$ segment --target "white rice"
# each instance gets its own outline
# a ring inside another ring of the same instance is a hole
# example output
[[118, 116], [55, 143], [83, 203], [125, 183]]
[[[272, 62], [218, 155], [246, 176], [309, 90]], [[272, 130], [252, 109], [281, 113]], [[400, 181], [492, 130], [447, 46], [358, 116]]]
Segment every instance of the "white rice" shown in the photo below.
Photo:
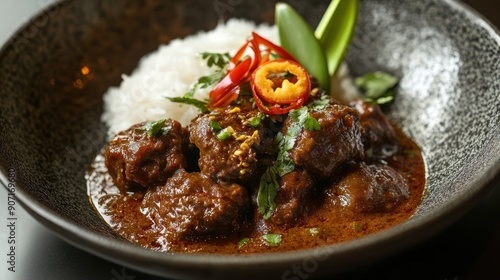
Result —
[[[227, 23], [218, 25], [215, 29], [207, 32], [200, 32], [182, 39], [173, 40], [167, 45], [162, 45], [154, 52], [147, 55], [141, 59], [138, 66], [130, 76], [126, 75], [122, 76], [123, 81], [119, 87], [112, 87], [104, 94], [104, 112], [101, 119], [108, 127], [108, 137], [112, 137], [117, 133], [124, 130], [137, 123], [168, 118], [179, 121], [183, 125], [187, 125], [199, 112], [197, 107], [170, 102], [166, 97], [182, 97], [200, 77], [212, 74], [214, 70], [209, 68], [199, 53], [206, 52], [222, 53], [229, 52], [231, 56], [241, 47], [250, 35], [254, 31], [278, 45], [278, 36], [276, 27], [268, 25], [258, 25], [249, 21], [238, 19], [231, 19]], [[350, 77], [346, 64], [342, 64], [337, 73], [337, 78], [332, 79], [332, 95], [340, 101], [347, 102], [346, 97], [351, 100], [358, 95]], [[206, 101], [212, 87], [196, 91], [195, 98]]]
[[[218, 25], [214, 30], [206, 32], [200, 32], [182, 39], [173, 40], [167, 45], [162, 45], [154, 52], [149, 54], [142, 58], [138, 66], [130, 76], [126, 75], [122, 76], [123, 81], [119, 87], [112, 87], [104, 94], [104, 112], [101, 119], [108, 127], [108, 136], [112, 137], [118, 132], [124, 130], [137, 123], [145, 121], [153, 121], [166, 118], [175, 119], [185, 126], [200, 112], [193, 106], [169, 102], [165, 97], [182, 97], [198, 79], [199, 77], [212, 74], [214, 70], [209, 68], [201, 57], [200, 53], [205, 52], [223, 53], [228, 52], [232, 55], [244, 44], [246, 39], [250, 36], [253, 30], [274, 43], [278, 42], [277, 30], [274, 26], [266, 25], [257, 25], [246, 20], [231, 19], [227, 23]], [[208, 99], [211, 87], [202, 90], [198, 90], [195, 98], [202, 100]]]

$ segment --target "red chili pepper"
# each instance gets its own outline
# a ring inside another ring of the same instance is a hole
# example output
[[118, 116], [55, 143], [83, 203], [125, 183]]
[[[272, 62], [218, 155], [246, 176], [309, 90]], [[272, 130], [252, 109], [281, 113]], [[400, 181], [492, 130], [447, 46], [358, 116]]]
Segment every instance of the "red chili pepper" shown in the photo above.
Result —
[[244, 53], [248, 47], [250, 41], [247, 41], [236, 53], [230, 61], [227, 70], [228, 72], [232, 71], [236, 65], [237, 65], [241, 58]]
[[262, 45], [266, 46], [269, 50], [276, 52], [276, 54], [282, 58], [287, 60], [291, 60], [297, 62], [297, 60], [289, 53], [284, 49], [268, 40], [262, 37], [256, 33], [252, 32], [253, 39], [258, 45]]
[[[303, 105], [309, 96], [310, 90], [310, 79], [306, 70], [299, 64], [290, 60], [278, 59], [266, 62], [257, 68], [253, 73], [251, 79], [251, 83], [252, 93], [256, 103], [260, 110], [268, 114], [284, 114]], [[289, 75], [289, 78], [283, 75]]]
[[[275, 53], [283, 59], [300, 67], [295, 58], [285, 50], [252, 31], [252, 38], [240, 47], [229, 63], [226, 76], [220, 81], [210, 93], [210, 102], [207, 107], [214, 108], [228, 105], [238, 97], [240, 90], [240, 85], [245, 82], [253, 78], [252, 74], [256, 72], [262, 65], [268, 63], [270, 58], [271, 52]], [[283, 101], [277, 105], [265, 105], [261, 99], [253, 94], [257, 104], [262, 111], [269, 114], [282, 114], [286, 113], [290, 110], [301, 106], [307, 98], [297, 94], [297, 100], [292, 100], [293, 94], [289, 100]], [[240, 62], [243, 55], [249, 47], [253, 52], [253, 57], [247, 58]], [[273, 98], [269, 99], [264, 96], [264, 101], [270, 104], [273, 104]], [[267, 48], [261, 52], [261, 45]], [[255, 91], [259, 92], [259, 88], [255, 86]], [[252, 82], [252, 90], [255, 85]], [[308, 84], [309, 79], [307, 75]], [[309, 91], [307, 90], [307, 96]]]
[[207, 107], [215, 108], [224, 106], [228, 105], [238, 97], [239, 90], [235, 90], [242, 82], [246, 78], [250, 68], [252, 62], [251, 58], [248, 58], [243, 61], [234, 67], [234, 69], [227, 74], [214, 88], [209, 95], [211, 100]]

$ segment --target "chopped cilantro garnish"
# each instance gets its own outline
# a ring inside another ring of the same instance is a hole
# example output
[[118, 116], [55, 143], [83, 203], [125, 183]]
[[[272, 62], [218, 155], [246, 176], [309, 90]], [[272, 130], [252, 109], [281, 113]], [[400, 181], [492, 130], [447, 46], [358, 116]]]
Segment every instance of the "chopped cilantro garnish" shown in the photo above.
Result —
[[240, 249], [246, 245], [250, 240], [250, 238], [246, 237], [242, 239], [238, 242], [238, 248]]
[[307, 107], [304, 106], [299, 108], [300, 109], [291, 110], [289, 115], [295, 123], [299, 125], [299, 127], [303, 125], [305, 129], [311, 131], [320, 130], [321, 128], [318, 121], [313, 117], [310, 115]]
[[231, 56], [227, 53], [222, 53], [224, 54], [216, 53], [204, 52], [202, 53], [201, 54], [203, 59], [207, 61], [207, 65], [210, 67], [216, 66], [220, 69], [224, 69], [231, 59]]
[[223, 72], [219, 71], [217, 71], [217, 72], [211, 75], [205, 76], [200, 77], [197, 82], [198, 89], [199, 88], [205, 88], [211, 85], [216, 83], [221, 80], [223, 76]]
[[290, 159], [287, 153], [290, 150], [295, 146], [296, 139], [302, 130], [302, 126], [306, 130], [312, 131], [316, 131], [321, 129], [319, 122], [313, 117], [309, 113], [307, 107], [302, 107], [295, 110], [290, 111], [289, 115], [292, 119], [293, 123], [289, 127], [285, 136], [280, 133], [277, 135], [279, 152], [277, 157], [276, 164], [279, 171], [279, 175], [282, 176], [294, 170], [295, 166], [293, 160]]
[[260, 212], [265, 219], [269, 218], [276, 206], [274, 200], [275, 197], [280, 187], [278, 181], [279, 178], [291, 172], [295, 169], [295, 164], [286, 152], [290, 151], [294, 146], [297, 138], [303, 128], [310, 131], [320, 130], [321, 129], [318, 121], [310, 115], [307, 107], [301, 107], [301, 108], [289, 111], [289, 116], [293, 122], [288, 128], [286, 134], [278, 133], [275, 138], [274, 142], [278, 149], [276, 163], [272, 166], [268, 167], [260, 180], [257, 202]]
[[330, 103], [330, 101], [326, 95], [324, 95], [319, 99], [314, 100], [310, 106], [310, 109], [314, 111], [322, 110], [326, 108]]
[[304, 125], [306, 130], [313, 131], [318, 131], [322, 128], [321, 127], [318, 121], [309, 114], [305, 121]]
[[278, 246], [282, 241], [282, 235], [278, 234], [270, 233], [268, 233], [264, 235], [263, 234], [262, 238], [266, 243], [269, 246], [273, 246], [271, 247]]
[[166, 122], [166, 119], [162, 119], [162, 120], [155, 121], [146, 123], [145, 128], [145, 129], [150, 137], [154, 137], [159, 135], [161, 131], [162, 132], [165, 133], [163, 130], [163, 128]]
[[195, 84], [181, 97], [175, 97], [173, 98], [167, 97], [170, 101], [178, 103], [186, 104], [195, 106], [203, 113], [209, 111], [207, 107], [207, 102], [195, 99], [194, 96], [197, 90], [200, 89], [206, 88], [220, 81], [223, 77], [225, 73], [225, 69], [227, 66], [231, 58], [227, 53], [222, 54], [205, 52], [201, 53], [202, 59], [206, 60], [208, 66], [211, 67], [217, 67], [217, 68], [212, 75], [203, 76], [199, 78]]
[[361, 89], [364, 94], [366, 101], [378, 104], [385, 104], [390, 102], [394, 100], [395, 91], [395, 87], [398, 83], [398, 79], [391, 75], [381, 72], [372, 72], [374, 73], [369, 73], [355, 79], [355, 83], [357, 87]]
[[203, 113], [203, 112], [207, 112], [209, 111], [207, 107], [206, 108], [207, 102], [201, 101], [186, 95], [183, 97], [167, 97], [167, 99], [171, 101], [171, 102], [185, 104], [192, 105], [196, 107]]
[[257, 201], [259, 208], [260, 213], [263, 215], [264, 219], [269, 218], [276, 207], [274, 199], [280, 187], [278, 183], [278, 169], [274, 166], [269, 166], [266, 170], [262, 176], [260, 181], [259, 188], [257, 196]]

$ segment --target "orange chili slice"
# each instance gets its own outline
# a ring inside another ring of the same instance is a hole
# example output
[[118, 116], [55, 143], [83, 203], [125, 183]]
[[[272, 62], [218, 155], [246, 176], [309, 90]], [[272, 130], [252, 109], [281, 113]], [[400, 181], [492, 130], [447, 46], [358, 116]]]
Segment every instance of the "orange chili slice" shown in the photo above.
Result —
[[308, 73], [301, 65], [294, 61], [283, 59], [275, 59], [262, 64], [255, 70], [251, 77], [251, 82], [252, 92], [257, 105], [262, 112], [269, 114], [282, 114], [287, 113], [291, 110], [302, 106], [309, 96], [310, 90], [310, 79]]

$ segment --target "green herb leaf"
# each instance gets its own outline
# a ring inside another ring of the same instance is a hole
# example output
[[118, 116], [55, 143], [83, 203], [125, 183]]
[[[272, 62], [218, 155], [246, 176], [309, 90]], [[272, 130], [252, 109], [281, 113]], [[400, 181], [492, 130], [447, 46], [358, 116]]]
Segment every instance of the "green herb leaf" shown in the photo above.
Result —
[[275, 165], [277, 169], [278, 173], [280, 177], [285, 175], [291, 172], [295, 169], [295, 164], [289, 156], [287, 152], [293, 148], [295, 144], [297, 138], [301, 131], [301, 127], [294, 124], [289, 127], [285, 136], [280, 133], [276, 136], [280, 139], [278, 143], [278, 153]]
[[288, 128], [287, 132], [284, 136], [280, 133], [275, 137], [278, 141], [278, 152], [277, 159], [275, 165], [277, 168], [279, 176], [283, 176], [291, 172], [295, 169], [295, 165], [292, 159], [289, 157], [287, 152], [293, 148], [296, 142], [296, 140], [303, 128], [310, 131], [316, 131], [321, 129], [319, 122], [315, 118], [310, 115], [307, 107], [303, 106], [298, 109], [292, 110], [288, 113], [293, 122]]
[[222, 130], [222, 129], [221, 125], [217, 122], [215, 121], [211, 121], [210, 123], [210, 127], [211, 126], [213, 130], [217, 131]]
[[257, 202], [259, 209], [260, 213], [263, 215], [264, 219], [268, 219], [276, 207], [274, 199], [280, 187], [278, 183], [278, 171], [275, 166], [271, 166], [266, 169], [260, 180], [259, 188], [257, 196]]
[[166, 119], [162, 119], [162, 120], [155, 121], [153, 122], [149, 122], [145, 125], [145, 129], [148, 133], [149, 136], [152, 137], [158, 136], [162, 130], [166, 122]]
[[269, 218], [276, 206], [274, 200], [275, 197], [280, 188], [278, 181], [279, 178], [291, 172], [295, 169], [295, 164], [289, 156], [287, 152], [293, 148], [296, 142], [296, 140], [303, 128], [309, 130], [320, 130], [320, 126], [317, 120], [310, 115], [307, 107], [301, 107], [301, 108], [289, 111], [289, 116], [293, 122], [288, 128], [286, 134], [278, 133], [275, 137], [274, 142], [278, 150], [276, 161], [274, 165], [269, 167], [261, 177], [257, 200], [260, 213], [264, 215], [264, 219]]
[[238, 249], [240, 249], [246, 245], [250, 240], [250, 238], [246, 237], [242, 239], [238, 242]]
[[183, 97], [165, 97], [172, 102], [177, 103], [192, 105], [198, 108], [202, 113], [207, 112], [209, 111], [207, 107], [206, 108], [207, 102], [201, 101], [191, 97], [187, 97], [185, 96]]
[[395, 77], [386, 73], [380, 72], [375, 72], [371, 73], [368, 73], [361, 77], [356, 78], [355, 81], [356, 86], [364, 93], [365, 99], [367, 101], [379, 104], [385, 104], [391, 102], [394, 98], [395, 92], [394, 88], [398, 83], [398, 79]]
[[317, 79], [321, 87], [328, 92], [330, 91], [330, 77], [327, 62], [327, 58], [321, 42], [317, 38], [309, 25], [302, 16], [301, 16], [289, 5], [285, 3], [277, 3], [275, 9], [275, 19], [279, 34], [280, 45], [299, 61], [299, 63], [313, 76]]
[[248, 122], [251, 127], [255, 127], [259, 125], [265, 117], [263, 114], [259, 113], [258, 115], [249, 119]]
[[313, 131], [321, 130], [319, 122], [313, 117], [309, 114], [309, 112], [308, 107], [303, 106], [298, 109], [292, 110], [290, 111], [289, 115], [296, 124], [298, 124], [299, 128], [303, 126], [306, 130]]
[[208, 76], [203, 76], [198, 79], [197, 84], [197, 88], [205, 88], [218, 82], [223, 78], [223, 75], [224, 73], [220, 71]]
[[313, 117], [309, 114], [308, 113], [306, 120], [304, 124], [305, 129], [311, 131], [317, 131], [321, 130], [321, 128], [319, 122]]
[[[212, 75], [204, 76], [200, 77], [194, 85], [186, 92], [182, 98], [185, 99], [175, 98], [179, 101], [172, 101], [175, 102], [183, 103], [196, 106], [202, 113], [209, 110], [205, 107], [206, 103], [201, 106], [199, 102], [191, 101], [191, 100], [198, 89], [202, 89], [212, 85], [218, 82], [224, 77], [225, 69], [230, 61], [231, 58], [228, 53], [221, 54], [215, 53], [203, 52], [201, 54], [203, 59], [207, 61], [207, 66], [212, 67], [214, 66], [218, 68]], [[173, 99], [169, 98], [171, 101]]]
[[328, 96], [324, 95], [319, 99], [314, 100], [310, 106], [310, 109], [314, 111], [324, 110], [330, 103], [330, 100], [326, 97]]
[[221, 130], [220, 131], [216, 136], [220, 141], [223, 141], [229, 139], [231, 137], [231, 133], [228, 128], [225, 128]]
[[225, 68], [230, 61], [231, 57], [228, 53], [222, 53], [224, 54], [216, 53], [204, 52], [202, 53], [201, 54], [203, 59], [207, 61], [207, 66], [211, 67], [215, 66], [221, 69]]
[[341, 63], [345, 52], [351, 40], [352, 35], [354, 31], [357, 19], [359, 2], [358, 0], [332, 0], [329, 5], [315, 31], [315, 34], [321, 43], [327, 57], [328, 63], [329, 74], [333, 76]]
[[275, 234], [270, 232], [262, 236], [262, 238], [266, 243], [269, 246], [273, 246], [271, 247], [278, 246], [282, 241], [282, 235], [278, 234]]

